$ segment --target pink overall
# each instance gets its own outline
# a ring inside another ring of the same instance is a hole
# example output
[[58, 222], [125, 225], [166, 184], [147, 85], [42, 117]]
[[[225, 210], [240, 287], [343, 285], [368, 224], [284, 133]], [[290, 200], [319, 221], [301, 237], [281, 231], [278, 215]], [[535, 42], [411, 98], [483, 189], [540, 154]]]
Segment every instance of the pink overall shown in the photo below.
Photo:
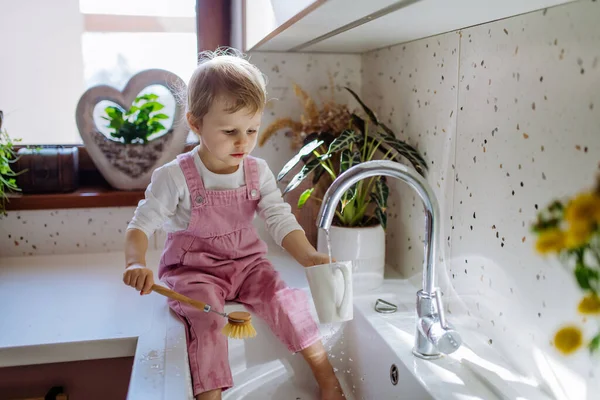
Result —
[[[302, 350], [317, 341], [320, 337], [318, 329], [310, 313], [306, 294], [301, 290], [288, 288], [265, 257], [267, 246], [259, 237], [252, 224], [260, 197], [259, 176], [257, 161], [250, 157], [244, 159], [245, 186], [231, 190], [206, 190], [191, 153], [179, 155], [178, 160], [184, 174], [192, 200], [191, 218], [187, 229], [168, 234], [159, 269], [159, 278], [174, 290], [187, 296], [207, 303], [222, 312], [225, 301], [236, 301], [244, 304], [250, 312], [264, 319], [279, 339], [294, 353]], [[185, 324], [190, 367], [195, 396], [206, 391], [221, 388], [225, 390], [233, 386], [233, 382], [228, 360], [228, 338], [220, 332], [227, 320], [213, 313], [207, 313], [176, 301], [169, 300], [169, 305]]]

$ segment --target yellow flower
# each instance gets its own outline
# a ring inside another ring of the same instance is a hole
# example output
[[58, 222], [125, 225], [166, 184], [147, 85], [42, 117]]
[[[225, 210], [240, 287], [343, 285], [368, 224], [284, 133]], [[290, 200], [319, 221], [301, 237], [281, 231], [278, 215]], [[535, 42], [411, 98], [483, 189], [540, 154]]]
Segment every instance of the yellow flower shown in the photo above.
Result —
[[594, 193], [587, 192], [580, 194], [570, 201], [565, 211], [565, 220], [569, 222], [572, 226], [575, 225], [591, 224], [600, 222], [600, 196]]
[[600, 314], [600, 298], [596, 294], [592, 293], [583, 298], [580, 302], [578, 306], [578, 311], [583, 314]]
[[536, 249], [539, 253], [544, 254], [554, 252], [558, 252], [564, 248], [565, 244], [565, 234], [557, 228], [553, 228], [545, 231], [541, 232], [539, 237], [536, 243]]
[[581, 247], [587, 244], [592, 232], [593, 225], [590, 223], [572, 223], [567, 232], [566, 233], [565, 242], [565, 246], [569, 249], [576, 249]]
[[578, 327], [574, 326], [565, 326], [556, 333], [554, 337], [554, 344], [557, 349], [562, 353], [566, 355], [573, 353], [581, 347], [583, 343], [583, 333]]

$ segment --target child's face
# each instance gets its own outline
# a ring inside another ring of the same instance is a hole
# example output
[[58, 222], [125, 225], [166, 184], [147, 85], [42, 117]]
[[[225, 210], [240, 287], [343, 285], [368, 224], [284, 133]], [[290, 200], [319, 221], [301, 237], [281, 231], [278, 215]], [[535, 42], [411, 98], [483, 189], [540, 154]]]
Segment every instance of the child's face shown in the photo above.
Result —
[[226, 112], [227, 103], [224, 99], [219, 99], [211, 105], [209, 111], [199, 124], [193, 126], [188, 114], [188, 120], [194, 131], [199, 135], [201, 140], [200, 155], [203, 162], [210, 171], [217, 173], [231, 173], [236, 171], [243, 160], [255, 147], [257, 139], [257, 133], [261, 122], [262, 110], [252, 115], [245, 108], [234, 113]]

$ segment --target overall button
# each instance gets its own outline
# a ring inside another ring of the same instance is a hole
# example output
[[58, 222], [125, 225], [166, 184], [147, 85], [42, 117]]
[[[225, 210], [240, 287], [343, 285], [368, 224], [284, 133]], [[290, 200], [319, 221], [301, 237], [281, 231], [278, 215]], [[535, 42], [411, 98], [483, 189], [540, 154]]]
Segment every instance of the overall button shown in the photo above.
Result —
[[195, 200], [198, 204], [202, 203], [204, 199], [203, 198], [200, 194], [199, 196], [197, 196]]
[[252, 189], [251, 191], [251, 195], [252, 197], [256, 197], [258, 193], [256, 189]]

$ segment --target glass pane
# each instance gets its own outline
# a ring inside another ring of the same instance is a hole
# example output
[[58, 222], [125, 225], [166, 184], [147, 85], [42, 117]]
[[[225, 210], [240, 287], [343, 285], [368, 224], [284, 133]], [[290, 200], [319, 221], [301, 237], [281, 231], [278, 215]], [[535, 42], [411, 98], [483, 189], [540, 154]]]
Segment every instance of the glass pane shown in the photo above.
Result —
[[[13, 61], [3, 66], [3, 72], [0, 76], [0, 107], [4, 112], [4, 126], [12, 137], [22, 138], [24, 144], [69, 144], [82, 142], [74, 119], [77, 102], [85, 90], [93, 85], [106, 84], [121, 89], [132, 75], [144, 69], [159, 68], [173, 72], [187, 82], [195, 67], [197, 56], [197, 41], [195, 32], [85, 32], [84, 18], [80, 11], [111, 12], [143, 10], [145, 15], [152, 13], [168, 16], [181, 16], [195, 20], [195, 0], [156, 1], [118, 0], [61, 0], [59, 8], [52, 2], [39, 0], [39, 13], [32, 14], [29, 2], [12, 2], [10, 18], [1, 18], [5, 15], [0, 12], [0, 37], [14, 35], [18, 40], [5, 42], [0, 57]], [[173, 100], [166, 99], [165, 104], [170, 101], [170, 107], [174, 106]]]
[[80, 11], [85, 14], [134, 15], [157, 16], [172, 17], [195, 17], [195, 0], [121, 0], [79, 0]]
[[196, 35], [192, 33], [111, 33], [85, 32], [82, 36], [82, 46], [85, 84], [87, 88], [100, 84], [106, 84], [119, 88], [123, 88], [129, 78], [134, 74], [144, 69], [159, 68], [171, 71], [187, 82], [196, 66], [197, 58], [197, 46]]
[[[165, 69], [178, 75], [183, 81], [187, 83], [196, 66], [197, 58], [196, 54], [197, 44], [195, 34], [185, 33], [107, 33], [87, 32], [82, 35], [82, 44], [84, 67], [84, 76], [86, 89], [101, 84], [113, 86], [122, 90], [132, 75], [143, 70], [153, 68]], [[146, 93], [153, 93], [160, 96], [159, 100], [165, 107], [164, 111], [170, 118], [162, 123], [168, 128], [172, 125], [175, 106], [175, 99], [164, 87], [156, 85], [143, 90], [141, 94]], [[105, 115], [104, 109], [109, 105], [114, 106], [111, 102], [100, 102], [94, 110], [94, 120], [99, 131], [110, 137], [109, 131], [106, 127], [107, 121], [101, 118]], [[160, 136], [163, 132], [159, 132], [152, 137]]]

